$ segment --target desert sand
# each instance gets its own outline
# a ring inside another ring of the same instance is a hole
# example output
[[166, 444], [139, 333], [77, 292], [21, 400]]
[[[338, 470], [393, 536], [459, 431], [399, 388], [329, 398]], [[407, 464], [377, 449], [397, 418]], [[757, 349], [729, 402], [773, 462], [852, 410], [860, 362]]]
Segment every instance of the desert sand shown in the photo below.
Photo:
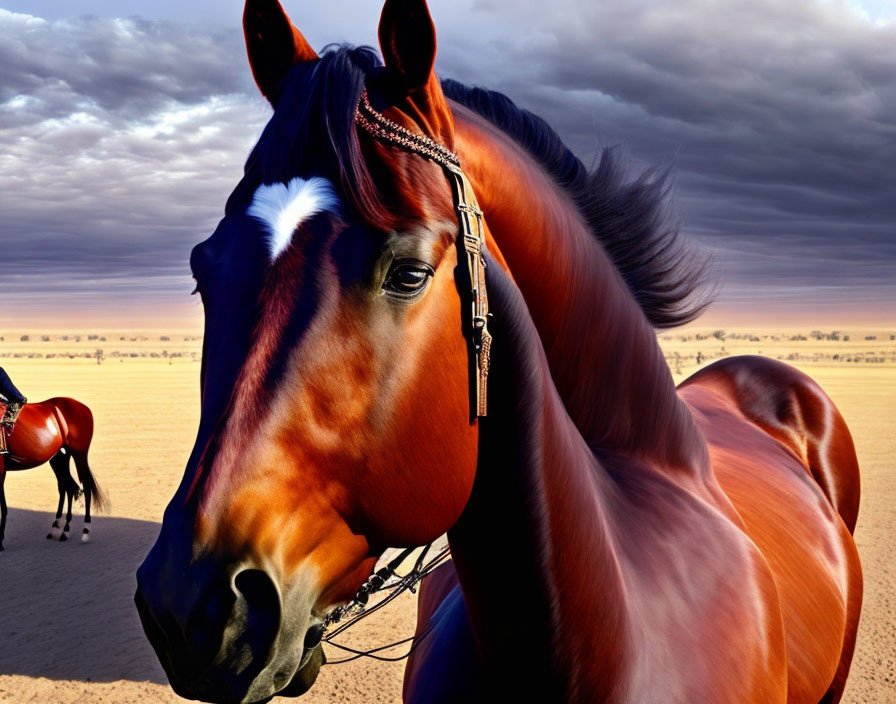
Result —
[[[91, 543], [46, 541], [56, 502], [55, 482], [48, 466], [8, 475], [6, 486], [10, 510], [4, 554], [0, 554], [0, 702], [113, 703], [182, 701], [168, 688], [165, 677], [142, 632], [132, 602], [134, 571], [155, 540], [164, 508], [180, 479], [198, 421], [199, 337], [193, 333], [149, 332], [72, 333], [19, 331], [0, 333], [0, 361], [31, 400], [66, 394], [87, 403], [95, 413], [96, 433], [90, 456], [93, 470], [112, 501], [110, 511], [94, 518]], [[659, 335], [676, 382], [718, 356], [756, 352], [788, 360], [817, 379], [841, 409], [854, 435], [862, 469], [863, 497], [856, 535], [865, 573], [865, 600], [855, 659], [845, 701], [851, 703], [896, 703], [896, 469], [896, 432], [896, 329], [817, 330], [725, 330], [688, 328]], [[399, 702], [403, 664], [363, 661], [325, 667], [314, 689], [302, 702]], [[368, 647], [388, 643], [413, 633], [415, 601], [410, 594], [358, 626], [346, 643]], [[79, 513], [71, 527], [76, 538], [81, 532]]]

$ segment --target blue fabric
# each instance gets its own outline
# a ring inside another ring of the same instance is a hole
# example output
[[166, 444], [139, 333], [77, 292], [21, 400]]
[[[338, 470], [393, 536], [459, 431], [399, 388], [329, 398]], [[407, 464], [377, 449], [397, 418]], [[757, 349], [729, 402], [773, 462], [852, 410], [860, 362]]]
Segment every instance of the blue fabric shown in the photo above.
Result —
[[12, 382], [9, 376], [4, 369], [0, 366], [0, 393], [8, 401], [13, 403], [22, 404], [25, 402], [25, 398]]

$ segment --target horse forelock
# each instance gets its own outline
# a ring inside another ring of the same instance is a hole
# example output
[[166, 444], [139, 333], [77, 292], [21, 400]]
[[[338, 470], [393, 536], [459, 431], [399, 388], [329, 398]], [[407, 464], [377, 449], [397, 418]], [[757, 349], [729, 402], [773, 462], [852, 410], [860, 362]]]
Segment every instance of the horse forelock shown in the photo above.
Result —
[[272, 115], [246, 162], [244, 176], [229, 198], [225, 210], [227, 214], [249, 205], [261, 185], [290, 184], [296, 177], [308, 180], [319, 177], [329, 180], [341, 197], [366, 223], [380, 230], [391, 230], [395, 224], [394, 216], [385, 206], [362, 151], [355, 122], [355, 111], [368, 79], [382, 70], [379, 57], [372, 48], [335, 45], [324, 48], [319, 60], [295, 65], [284, 78], [280, 98]]

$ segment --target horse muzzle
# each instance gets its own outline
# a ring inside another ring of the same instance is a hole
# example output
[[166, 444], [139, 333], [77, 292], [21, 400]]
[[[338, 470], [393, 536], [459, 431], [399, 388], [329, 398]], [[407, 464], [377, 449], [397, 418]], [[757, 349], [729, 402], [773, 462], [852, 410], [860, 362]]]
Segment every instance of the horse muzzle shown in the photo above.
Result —
[[325, 659], [320, 644], [320, 628], [311, 617], [312, 592], [297, 579], [285, 590], [267, 570], [216, 559], [175, 559], [175, 551], [160, 539], [138, 570], [135, 603], [145, 632], [157, 655], [175, 692], [186, 698], [228, 704], [266, 701], [275, 695], [298, 696], [311, 688]]

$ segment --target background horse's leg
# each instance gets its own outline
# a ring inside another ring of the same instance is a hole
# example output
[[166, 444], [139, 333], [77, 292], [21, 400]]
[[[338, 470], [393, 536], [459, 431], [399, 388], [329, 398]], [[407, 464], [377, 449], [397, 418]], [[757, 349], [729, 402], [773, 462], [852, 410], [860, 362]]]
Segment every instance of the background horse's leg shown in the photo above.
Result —
[[92, 520], [91, 515], [91, 508], [94, 500], [98, 508], [103, 508], [105, 501], [104, 495], [90, 469], [87, 457], [87, 448], [83, 450], [71, 450], [71, 454], [74, 458], [77, 474], [83, 488], [85, 503], [85, 511], [84, 526], [82, 534], [82, 542], [89, 542], [90, 526]]
[[[57, 485], [59, 496], [58, 506], [54, 521], [51, 526], [51, 529], [46, 538], [51, 539], [61, 536], [63, 507], [66, 491], [67, 478], [69, 482], [73, 482], [69, 472], [69, 456], [64, 450], [60, 450], [57, 454], [52, 457], [49, 462], [57, 480]], [[61, 531], [58, 536], [55, 531]]]
[[59, 540], [64, 542], [68, 540], [68, 535], [70, 531], [70, 525], [72, 518], [72, 505], [75, 494], [75, 491], [67, 490], [67, 510], [62, 534], [60, 536]]
[[3, 542], [5, 535], [5, 528], [8, 510], [5, 495], [5, 478], [6, 474], [4, 457], [0, 454], [0, 551], [4, 551]]

